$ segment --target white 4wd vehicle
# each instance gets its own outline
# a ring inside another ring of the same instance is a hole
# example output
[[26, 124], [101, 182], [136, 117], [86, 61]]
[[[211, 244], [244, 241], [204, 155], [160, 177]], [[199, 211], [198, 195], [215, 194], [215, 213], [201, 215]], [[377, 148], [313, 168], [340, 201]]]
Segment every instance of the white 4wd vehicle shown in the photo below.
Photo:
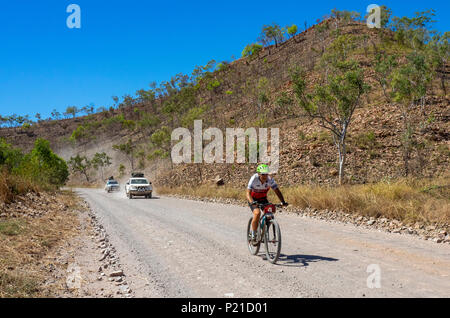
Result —
[[129, 199], [132, 199], [134, 195], [135, 196], [143, 196], [146, 198], [151, 198], [152, 196], [152, 187], [151, 182], [149, 182], [146, 178], [145, 179], [143, 174], [138, 173], [134, 173], [130, 179], [126, 182], [125, 189], [126, 194]]
[[119, 183], [115, 180], [111, 179], [109, 179], [106, 184], [105, 187], [105, 191], [109, 193], [115, 191], [120, 191], [120, 187]]

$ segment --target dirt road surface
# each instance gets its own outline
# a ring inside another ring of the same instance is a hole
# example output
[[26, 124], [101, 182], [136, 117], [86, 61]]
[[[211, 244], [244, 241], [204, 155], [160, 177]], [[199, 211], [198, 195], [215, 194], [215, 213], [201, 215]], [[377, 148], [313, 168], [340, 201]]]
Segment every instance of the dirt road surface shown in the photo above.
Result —
[[129, 283], [136, 297], [374, 297], [450, 297], [450, 245], [421, 240], [415, 237], [360, 228], [350, 224], [332, 223], [285, 212], [277, 213], [276, 217], [281, 227], [283, 242], [280, 259], [275, 266], [265, 260], [264, 246], [257, 256], [250, 255], [245, 240], [247, 223], [251, 213], [247, 207], [155, 196], [151, 199], [128, 199], [123, 192], [107, 194], [103, 190], [77, 189], [77, 193], [85, 199], [104, 227], [116, 249]]

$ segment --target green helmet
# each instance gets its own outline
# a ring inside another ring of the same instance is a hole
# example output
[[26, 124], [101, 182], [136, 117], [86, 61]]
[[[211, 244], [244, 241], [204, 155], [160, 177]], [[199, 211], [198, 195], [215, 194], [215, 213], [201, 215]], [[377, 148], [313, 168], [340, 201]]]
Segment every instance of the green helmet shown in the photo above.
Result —
[[265, 164], [262, 164], [258, 166], [256, 171], [258, 172], [256, 173], [264, 174], [268, 174], [269, 172], [269, 166]]

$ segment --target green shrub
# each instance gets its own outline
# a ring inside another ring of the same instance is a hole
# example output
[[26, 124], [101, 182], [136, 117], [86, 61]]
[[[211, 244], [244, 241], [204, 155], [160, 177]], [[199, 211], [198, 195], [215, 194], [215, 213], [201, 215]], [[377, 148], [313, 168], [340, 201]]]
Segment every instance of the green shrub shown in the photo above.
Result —
[[195, 107], [191, 109], [184, 115], [182, 119], [182, 123], [183, 127], [188, 127], [193, 126], [194, 121], [200, 119], [205, 112], [207, 108], [208, 107], [205, 106], [201, 107]]
[[288, 106], [292, 105], [294, 101], [286, 92], [282, 92], [280, 96], [276, 99], [276, 103], [279, 107], [284, 108], [285, 108]]
[[267, 125], [267, 117], [265, 114], [263, 115], [258, 116], [258, 118], [255, 122], [254, 121], [252, 126], [257, 127], [266, 127]]
[[8, 220], [0, 221], [0, 234], [6, 235], [9, 236], [14, 236], [19, 234], [23, 231], [24, 227], [23, 222], [22, 220], [18, 220], [12, 219], [13, 220]]
[[87, 135], [87, 129], [83, 126], [85, 125], [80, 125], [74, 130], [70, 138], [68, 139], [72, 142], [75, 142], [80, 140], [86, 137]]
[[307, 139], [307, 138], [304, 132], [300, 130], [298, 133], [298, 136], [299, 140], [303, 140], [302, 141]]
[[355, 144], [358, 148], [363, 149], [372, 149], [376, 148], [378, 144], [377, 145], [375, 134], [373, 131], [369, 131], [371, 132], [358, 134], [354, 139], [355, 140]]
[[211, 91], [219, 87], [220, 86], [220, 82], [216, 79], [213, 80], [207, 83], [207, 89]]
[[122, 123], [122, 127], [129, 130], [133, 130], [135, 128], [136, 124], [133, 120], [124, 120]]
[[223, 71], [227, 70], [230, 66], [227, 62], [222, 62], [217, 65], [217, 70], [219, 71]]
[[292, 26], [287, 28], [287, 33], [291, 36], [293, 36], [297, 33], [298, 29], [296, 25], [294, 23]]
[[253, 56], [257, 55], [262, 49], [262, 45], [256, 43], [252, 43], [254, 44], [247, 45], [241, 53], [242, 57]]
[[5, 167], [6, 167], [8, 171], [11, 171], [19, 167], [23, 159], [23, 155], [21, 151], [19, 149], [15, 149], [2, 138], [0, 138], [0, 167], [4, 166]]
[[36, 140], [34, 149], [30, 153], [25, 156], [20, 165], [16, 170], [18, 174], [26, 177], [45, 188], [51, 188], [63, 186], [69, 175], [68, 167], [64, 160], [53, 153], [47, 140], [40, 138]]
[[125, 166], [122, 164], [120, 164], [119, 169], [119, 177], [123, 177], [125, 173]]

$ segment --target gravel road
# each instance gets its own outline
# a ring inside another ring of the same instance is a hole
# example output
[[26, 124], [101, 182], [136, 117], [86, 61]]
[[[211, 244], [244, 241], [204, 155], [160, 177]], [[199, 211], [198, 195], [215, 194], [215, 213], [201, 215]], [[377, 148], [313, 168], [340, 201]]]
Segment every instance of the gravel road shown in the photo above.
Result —
[[252, 213], [246, 207], [155, 196], [151, 199], [126, 199], [124, 192], [108, 194], [102, 190], [76, 189], [77, 193], [86, 200], [109, 235], [110, 241], [116, 249], [131, 288], [137, 297], [371, 297], [450, 297], [450, 245], [444, 244], [440, 245], [410, 236], [360, 228], [351, 224], [332, 223], [284, 212], [277, 213], [277, 219], [281, 227], [283, 242], [280, 260], [274, 265], [265, 260], [264, 246], [256, 257], [249, 254], [245, 239], [247, 222]]

